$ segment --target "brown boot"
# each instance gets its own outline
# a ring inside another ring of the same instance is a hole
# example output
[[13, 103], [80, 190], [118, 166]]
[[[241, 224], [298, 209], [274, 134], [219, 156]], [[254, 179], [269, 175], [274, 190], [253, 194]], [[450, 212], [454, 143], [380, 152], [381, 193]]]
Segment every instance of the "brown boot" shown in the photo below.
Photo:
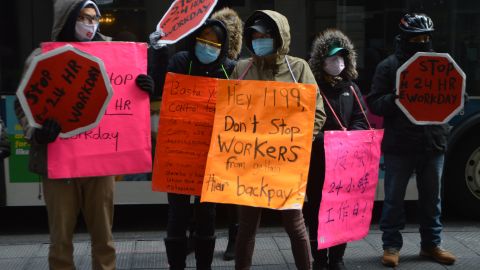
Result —
[[420, 252], [420, 256], [427, 257], [432, 259], [442, 264], [450, 265], [454, 263], [456, 261], [456, 257], [450, 252], [440, 247], [436, 246], [436, 247], [428, 249], [424, 249], [422, 248]]
[[382, 259], [382, 264], [385, 266], [390, 267], [394, 267], [398, 266], [399, 262], [399, 251], [395, 249], [385, 249], [384, 252]]

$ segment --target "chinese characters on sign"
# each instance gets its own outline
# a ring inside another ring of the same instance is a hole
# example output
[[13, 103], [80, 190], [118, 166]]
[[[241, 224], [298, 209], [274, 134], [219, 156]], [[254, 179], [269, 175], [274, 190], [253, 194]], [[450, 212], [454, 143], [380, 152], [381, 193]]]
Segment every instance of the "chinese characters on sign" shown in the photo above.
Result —
[[380, 146], [383, 135], [383, 130], [358, 130], [354, 131], [326, 131], [324, 140], [326, 169], [324, 186], [322, 191], [322, 200], [319, 211], [318, 244], [318, 249], [325, 248], [363, 238], [368, 234], [378, 178], [380, 155]]

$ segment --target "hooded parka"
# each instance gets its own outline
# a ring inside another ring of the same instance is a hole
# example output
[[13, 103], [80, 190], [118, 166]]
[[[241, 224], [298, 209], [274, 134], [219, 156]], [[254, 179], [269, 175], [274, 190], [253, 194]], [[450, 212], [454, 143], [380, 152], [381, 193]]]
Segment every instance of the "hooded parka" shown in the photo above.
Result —
[[[84, 4], [88, 0], [56, 0], [54, 3], [54, 20], [51, 37], [52, 41], [71, 42], [77, 41], [74, 36], [76, 20]], [[43, 176], [47, 176], [47, 145], [37, 143], [34, 136], [35, 128], [29, 125], [27, 118], [17, 99], [15, 105], [15, 112], [24, 131], [25, 137], [31, 144], [29, 159], [29, 168], [31, 172], [36, 173]], [[41, 48], [36, 48], [25, 61], [24, 72], [27, 70], [34, 57], [41, 54]], [[94, 41], [108, 41], [112, 38], [99, 34], [98, 29], [93, 39]]]
[[[248, 35], [248, 31], [244, 31], [244, 37], [245, 45], [251, 53], [252, 57], [238, 62], [232, 74], [232, 79], [259, 80], [289, 82], [293, 82], [292, 73], [294, 74], [295, 78], [298, 83], [317, 84], [317, 83], [306, 61], [302, 59], [288, 55], [290, 43], [290, 28], [286, 17], [277, 12], [269, 10], [259, 10], [254, 12], [252, 16], [249, 17], [245, 23], [245, 30], [254, 24], [257, 19], [262, 18], [269, 20], [275, 28], [274, 36], [277, 43], [277, 48], [276, 53], [263, 57], [256, 56], [253, 52], [251, 36]], [[321, 95], [317, 91], [315, 118], [313, 135], [316, 136], [325, 122], [325, 114]], [[244, 77], [239, 77], [248, 69]], [[290, 64], [291, 70], [290, 70], [286, 60]], [[253, 65], [249, 64], [253, 61]]]
[[[228, 79], [235, 65], [235, 61], [228, 59], [227, 55], [228, 47], [228, 39], [227, 30], [223, 23], [217, 20], [208, 19], [190, 38], [190, 50], [177, 53], [171, 58], [167, 70], [171, 72], [188, 75]], [[187, 245], [186, 231], [191, 218], [190, 195], [169, 193], [167, 195], [169, 205], [167, 227], [167, 237], [164, 239], [165, 243], [168, 262], [171, 269], [184, 269], [186, 265]], [[215, 244], [215, 204], [211, 203], [201, 203], [198, 197], [194, 201], [195, 237], [195, 248], [196, 269], [211, 269]], [[221, 35], [215, 31], [221, 39], [221, 48], [219, 57], [213, 62], [208, 64], [204, 64], [199, 61], [195, 53], [195, 46], [196, 38], [207, 27], [216, 26], [222, 31]]]
[[385, 130], [381, 148], [384, 153], [399, 154], [424, 153], [444, 153], [446, 150], [449, 129], [447, 124], [437, 125], [419, 125], [413, 124], [395, 103], [395, 92], [396, 70], [414, 54], [412, 52], [408, 52], [404, 49], [405, 43], [399, 35], [395, 39], [397, 44], [395, 53], [391, 55], [381, 62], [377, 67], [372, 83], [371, 93], [367, 97], [367, 103], [370, 109], [373, 113], [384, 117], [384, 126]]
[[[116, 258], [112, 232], [114, 202], [113, 204], [115, 180], [113, 176], [96, 176], [81, 178], [55, 179], [48, 179], [47, 170], [47, 153], [48, 143], [41, 144], [36, 138], [35, 133], [41, 130], [30, 126], [17, 99], [15, 103], [15, 111], [25, 133], [25, 137], [31, 144], [29, 159], [29, 171], [39, 174], [42, 180], [45, 205], [47, 210], [50, 235], [50, 242], [48, 256], [49, 269], [75, 269], [74, 248], [72, 240], [75, 226], [79, 212], [82, 212], [86, 225], [89, 229], [91, 240], [91, 269], [97, 269], [108, 270], [115, 269]], [[74, 37], [75, 25], [78, 16], [86, 1], [76, 0], [57, 0], [54, 4], [54, 24], [52, 32], [52, 41], [72, 42], [77, 41]], [[41, 53], [41, 49], [36, 49], [31, 55], [25, 64], [27, 68], [34, 56]], [[97, 31], [94, 40], [106, 40]]]
[[[332, 130], [342, 130], [342, 126], [349, 130], [360, 130], [369, 128], [359, 103], [351, 89], [352, 86], [361, 103], [361, 95], [357, 85], [352, 80], [357, 78], [358, 74], [356, 70], [356, 54], [354, 47], [349, 38], [340, 31], [335, 29], [327, 29], [316, 37], [313, 43], [309, 64], [321, 91], [324, 96], [324, 102], [331, 104], [332, 110], [327, 104], [325, 109], [327, 117], [326, 121], [319, 134], [313, 143], [310, 163], [307, 187], [307, 192], [308, 202], [304, 205], [305, 219], [309, 229], [309, 237], [311, 242], [311, 246], [317, 246], [318, 214], [322, 197], [322, 189], [324, 185], [325, 175], [325, 155], [323, 135], [323, 131]], [[332, 267], [336, 264], [343, 264], [343, 257], [346, 247], [346, 243], [328, 248], [320, 250], [312, 249], [313, 265], [319, 268], [327, 266], [327, 262]], [[337, 76], [328, 75], [324, 70], [325, 59], [329, 56], [329, 51], [333, 48], [343, 48], [340, 53], [344, 60], [345, 67], [341, 73]], [[333, 109], [341, 122], [341, 126], [338, 122], [332, 111]]]
[[[275, 41], [276, 53], [262, 57], [256, 56], [253, 52], [251, 36], [251, 31], [244, 31], [244, 43], [253, 56], [248, 59], [240, 60], [232, 74], [232, 78], [237, 79], [270, 81], [293, 82], [312, 84], [316, 84], [315, 78], [305, 60], [287, 55], [290, 43], [290, 30], [287, 18], [277, 12], [268, 10], [261, 10], [253, 13], [247, 20], [245, 24], [245, 29], [249, 29], [259, 18], [274, 27], [272, 35]], [[246, 206], [239, 206], [239, 230], [236, 240], [235, 263], [235, 269], [243, 270], [251, 268], [255, 242], [255, 234], [260, 223], [262, 208]], [[302, 211], [297, 209], [281, 210], [283, 225], [289, 236], [295, 263], [297, 269], [311, 269], [310, 256], [310, 246]], [[322, 99], [317, 88], [315, 118], [313, 135], [316, 136], [326, 120]]]

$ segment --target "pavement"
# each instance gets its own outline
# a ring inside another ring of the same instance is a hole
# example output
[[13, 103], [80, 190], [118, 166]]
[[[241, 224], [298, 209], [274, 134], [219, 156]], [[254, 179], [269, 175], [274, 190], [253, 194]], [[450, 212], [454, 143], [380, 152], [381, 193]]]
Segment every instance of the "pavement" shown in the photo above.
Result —
[[[417, 226], [413, 224], [407, 226], [403, 232], [404, 240], [404, 246], [401, 251], [400, 264], [396, 269], [480, 269], [480, 222], [454, 222], [445, 224], [442, 246], [458, 256], [457, 263], [451, 266], [444, 266], [418, 256], [420, 239]], [[128, 232], [114, 232], [117, 255], [117, 269], [168, 269], [164, 243], [165, 231], [130, 231]], [[48, 234], [24, 234], [4, 235], [0, 234], [0, 270], [39, 270], [48, 269], [47, 257], [48, 253]], [[257, 236], [252, 269], [270, 269], [274, 270], [295, 269], [288, 236], [282, 227], [260, 228]], [[369, 235], [362, 240], [349, 243], [344, 260], [348, 269], [388, 269], [381, 265], [380, 258], [382, 253], [381, 240], [381, 232], [376, 225], [372, 225]], [[90, 245], [88, 233], [76, 233], [74, 240], [75, 249], [74, 253], [76, 266], [78, 270], [91, 269]], [[217, 239], [212, 269], [234, 269], [234, 261], [222, 261], [222, 255], [227, 243], [228, 231], [220, 228], [217, 232]], [[194, 255], [190, 254], [187, 259], [187, 265], [190, 269], [194, 269]]]

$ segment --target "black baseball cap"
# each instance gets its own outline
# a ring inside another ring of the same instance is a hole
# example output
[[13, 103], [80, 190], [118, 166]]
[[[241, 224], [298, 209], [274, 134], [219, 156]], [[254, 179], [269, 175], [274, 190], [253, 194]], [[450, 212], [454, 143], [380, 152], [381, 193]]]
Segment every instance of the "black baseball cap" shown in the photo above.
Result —
[[272, 26], [267, 20], [263, 19], [259, 19], [255, 20], [252, 26], [248, 27], [248, 29], [254, 30], [260, 33], [265, 34], [269, 34], [272, 32], [273, 28]]

